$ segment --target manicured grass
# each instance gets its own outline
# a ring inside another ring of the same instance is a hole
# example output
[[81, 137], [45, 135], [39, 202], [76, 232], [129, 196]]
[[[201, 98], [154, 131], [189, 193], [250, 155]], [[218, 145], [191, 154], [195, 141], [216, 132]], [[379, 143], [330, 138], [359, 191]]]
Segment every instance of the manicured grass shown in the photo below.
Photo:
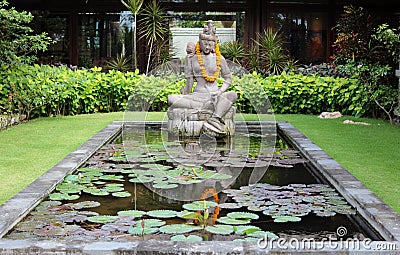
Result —
[[[383, 200], [400, 213], [399, 193], [400, 151], [400, 128], [378, 120], [368, 119], [358, 119], [347, 117], [332, 120], [320, 119], [316, 116], [306, 115], [275, 115], [277, 121], [289, 121], [347, 169]], [[33, 120], [26, 124], [17, 126], [5, 131], [0, 132], [0, 204], [3, 203], [28, 185], [39, 176], [56, 164], [64, 157], [77, 148], [90, 137], [114, 120], [139, 120], [144, 118], [144, 113], [126, 116], [121, 113], [82, 115], [65, 117], [41, 118]], [[371, 126], [357, 125], [342, 125], [344, 119], [370, 122]], [[150, 113], [145, 119], [149, 120], [162, 120], [165, 113]], [[256, 119], [255, 115], [245, 115], [245, 119], [252, 120]]]

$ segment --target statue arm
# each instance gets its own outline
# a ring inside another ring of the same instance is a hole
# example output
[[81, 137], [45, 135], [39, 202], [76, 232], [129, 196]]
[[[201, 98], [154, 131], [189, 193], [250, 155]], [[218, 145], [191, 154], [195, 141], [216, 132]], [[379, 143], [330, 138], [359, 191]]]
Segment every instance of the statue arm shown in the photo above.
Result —
[[232, 77], [231, 72], [224, 57], [221, 57], [221, 75], [224, 80], [224, 82], [221, 87], [220, 90], [222, 93], [226, 91], [228, 89], [232, 82]]

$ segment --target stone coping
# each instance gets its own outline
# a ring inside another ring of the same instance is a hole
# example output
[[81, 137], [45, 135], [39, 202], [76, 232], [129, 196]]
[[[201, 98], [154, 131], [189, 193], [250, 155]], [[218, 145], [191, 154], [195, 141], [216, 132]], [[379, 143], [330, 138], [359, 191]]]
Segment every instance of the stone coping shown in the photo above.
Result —
[[[125, 242], [110, 241], [106, 242], [65, 242], [53, 240], [39, 240], [25, 239], [15, 240], [0, 238], [0, 254], [136, 254], [268, 254], [335, 254], [339, 253], [348, 254], [375, 254], [379, 251], [383, 251], [383, 254], [397, 254], [400, 248], [399, 225], [399, 214], [395, 213], [392, 209], [378, 198], [347, 171], [289, 123], [277, 123], [282, 135], [308, 158], [321, 174], [328, 181], [343, 195], [386, 241], [374, 241], [364, 245], [349, 245], [345, 243], [336, 242], [332, 245], [325, 242], [313, 242], [304, 246], [299, 246], [295, 248], [275, 242], [265, 247], [259, 247], [256, 243], [234, 242], [225, 242], [215, 241], [190, 243], [165, 241]], [[64, 176], [76, 170], [102, 146], [114, 138], [121, 132], [124, 122], [113, 122], [94, 136], [23, 190], [5, 203], [0, 206], [0, 237], [2, 237], [22, 219], [54, 189], [57, 184], [63, 181]], [[160, 126], [166, 123], [153, 121], [154, 122], [129, 122], [129, 124]]]

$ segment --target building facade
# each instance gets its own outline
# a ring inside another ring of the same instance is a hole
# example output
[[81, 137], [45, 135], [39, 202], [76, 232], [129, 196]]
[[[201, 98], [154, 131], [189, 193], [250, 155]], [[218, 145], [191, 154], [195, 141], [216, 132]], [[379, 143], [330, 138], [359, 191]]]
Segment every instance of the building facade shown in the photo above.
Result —
[[[236, 40], [243, 42], [245, 46], [252, 47], [254, 41], [268, 26], [283, 33], [290, 53], [294, 58], [305, 64], [327, 62], [332, 54], [332, 44], [335, 38], [333, 27], [344, 5], [352, 4], [356, 5], [362, 2], [362, 6], [381, 23], [387, 23], [393, 27], [398, 27], [400, 23], [400, 0], [370, 0], [360, 1], [354, 0], [348, 1], [342, 0], [213, 0], [160, 0], [160, 4], [167, 11], [170, 18], [170, 25], [184, 26], [190, 20], [194, 25], [196, 20], [204, 20], [213, 19], [221, 24], [234, 23]], [[132, 55], [132, 17], [120, 0], [73, 0], [65, 1], [43, 0], [9, 0], [11, 6], [15, 6], [19, 10], [26, 10], [32, 12], [35, 17], [33, 25], [36, 32], [48, 32], [55, 42], [46, 53], [42, 54], [41, 61], [45, 63], [62, 63], [87, 67], [103, 65], [109, 60], [121, 54]], [[145, 40], [138, 40], [138, 53], [139, 65], [142, 70], [146, 64], [146, 55], [148, 51]]]

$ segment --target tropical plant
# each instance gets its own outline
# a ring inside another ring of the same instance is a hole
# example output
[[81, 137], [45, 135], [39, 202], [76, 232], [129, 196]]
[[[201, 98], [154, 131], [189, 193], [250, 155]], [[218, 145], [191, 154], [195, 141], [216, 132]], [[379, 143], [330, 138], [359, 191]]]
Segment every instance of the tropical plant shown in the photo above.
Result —
[[167, 17], [165, 10], [159, 4], [158, 0], [153, 0], [147, 4], [143, 12], [143, 15], [141, 31], [142, 35], [146, 40], [149, 47], [148, 62], [147, 60], [146, 74], [149, 72], [150, 62], [152, 55], [153, 48], [157, 41], [163, 39], [168, 32]]
[[345, 64], [349, 60], [371, 60], [371, 50], [373, 49], [373, 45], [371, 45], [371, 35], [373, 31], [373, 26], [371, 16], [361, 7], [355, 7], [351, 5], [344, 7], [344, 10], [337, 22], [334, 28], [338, 36], [332, 46], [334, 50], [333, 61], [337, 64]]
[[107, 63], [107, 68], [123, 72], [129, 71], [130, 70], [129, 65], [129, 57], [127, 57], [121, 54], [122, 55], [119, 55], [115, 58], [111, 60]]
[[278, 74], [289, 67], [292, 67], [295, 62], [289, 58], [289, 54], [285, 51], [283, 47], [284, 41], [281, 33], [277, 31], [275, 32], [272, 28], [268, 27], [262, 34], [258, 33], [257, 35], [258, 39], [254, 41], [258, 45], [261, 58], [260, 62], [264, 69], [265, 68], [266, 73]]
[[220, 47], [220, 51], [221, 53], [225, 58], [226, 59], [233, 61], [233, 62], [238, 64], [242, 64], [242, 61], [245, 56], [245, 52], [243, 44], [236, 41], [229, 41], [231, 42], [226, 42], [221, 44]]
[[17, 63], [31, 63], [36, 60], [35, 54], [39, 51], [43, 51], [47, 50], [48, 46], [52, 42], [51, 38], [47, 36], [47, 33], [38, 34], [34, 34], [32, 29], [27, 25], [33, 20], [33, 15], [25, 11], [19, 12], [13, 7], [7, 9], [8, 3], [6, 0], [0, 0], [0, 63], [3, 65], [13, 65]]
[[121, 0], [122, 3], [127, 7], [129, 11], [131, 11], [133, 15], [132, 31], [133, 51], [132, 49], [133, 55], [133, 65], [134, 69], [137, 69], [137, 46], [136, 42], [137, 26], [137, 16], [139, 12], [144, 1], [145, 0], [126, 0], [128, 1]]

